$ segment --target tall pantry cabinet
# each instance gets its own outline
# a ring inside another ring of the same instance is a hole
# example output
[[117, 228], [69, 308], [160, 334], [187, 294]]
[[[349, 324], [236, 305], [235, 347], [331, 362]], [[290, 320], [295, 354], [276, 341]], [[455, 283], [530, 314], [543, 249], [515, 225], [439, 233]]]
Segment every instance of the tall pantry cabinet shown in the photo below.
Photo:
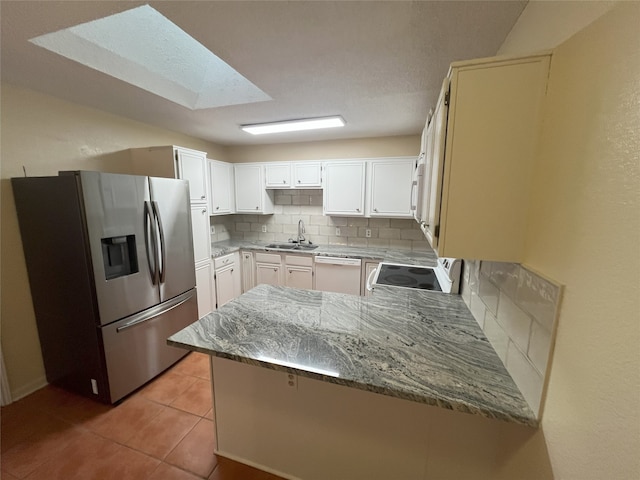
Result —
[[208, 164], [207, 153], [176, 146], [162, 146], [157, 147], [130, 149], [132, 173], [151, 176], [185, 179], [189, 181], [190, 191], [191, 216], [194, 248], [194, 263], [198, 302], [198, 313], [200, 318], [215, 309], [215, 289], [213, 271], [210, 252], [209, 217]]

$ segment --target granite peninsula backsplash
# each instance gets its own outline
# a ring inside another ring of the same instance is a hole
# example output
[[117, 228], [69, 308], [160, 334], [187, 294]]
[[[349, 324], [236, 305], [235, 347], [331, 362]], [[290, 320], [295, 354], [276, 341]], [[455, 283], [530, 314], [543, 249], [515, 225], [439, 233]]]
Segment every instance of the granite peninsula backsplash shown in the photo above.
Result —
[[[417, 223], [412, 219], [397, 219], [350, 217], [335, 217], [323, 216], [322, 200], [323, 190], [275, 190], [274, 215], [261, 215], [241, 214], [211, 217], [210, 224], [215, 227], [215, 234], [210, 235], [213, 242], [235, 239], [270, 242], [285, 242], [292, 238], [296, 238], [299, 219], [304, 222], [306, 239], [318, 244], [366, 247], [388, 247], [406, 250], [426, 250], [430, 248]], [[366, 236], [366, 229], [371, 229], [371, 237]], [[340, 236], [336, 235], [336, 228], [340, 228]]]

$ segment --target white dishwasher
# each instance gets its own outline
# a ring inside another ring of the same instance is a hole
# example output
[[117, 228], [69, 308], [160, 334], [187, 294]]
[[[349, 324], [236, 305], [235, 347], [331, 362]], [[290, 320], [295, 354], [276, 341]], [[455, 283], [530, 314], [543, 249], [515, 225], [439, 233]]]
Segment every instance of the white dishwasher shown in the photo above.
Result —
[[315, 259], [315, 290], [360, 295], [361, 281], [361, 259], [318, 256]]

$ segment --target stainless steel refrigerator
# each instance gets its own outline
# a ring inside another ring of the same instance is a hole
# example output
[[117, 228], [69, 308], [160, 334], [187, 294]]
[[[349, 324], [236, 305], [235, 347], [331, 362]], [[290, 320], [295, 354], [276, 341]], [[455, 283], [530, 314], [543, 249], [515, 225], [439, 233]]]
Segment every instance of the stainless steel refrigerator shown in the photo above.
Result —
[[56, 177], [11, 178], [46, 374], [49, 382], [108, 403], [115, 403], [166, 369], [188, 352], [166, 345], [166, 338], [198, 319], [188, 182], [184, 180], [81, 171], [61, 173]]

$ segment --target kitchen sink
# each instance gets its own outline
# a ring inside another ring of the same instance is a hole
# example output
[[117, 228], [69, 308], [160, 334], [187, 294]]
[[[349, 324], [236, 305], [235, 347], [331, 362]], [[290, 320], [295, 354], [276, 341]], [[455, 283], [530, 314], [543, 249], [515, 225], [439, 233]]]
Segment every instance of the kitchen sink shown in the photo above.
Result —
[[269, 244], [265, 247], [268, 248], [288, 249], [294, 249], [298, 247], [299, 246], [297, 244], [287, 243], [284, 244]]
[[295, 249], [300, 250], [312, 250], [318, 247], [318, 245], [299, 244], [293, 243], [285, 243], [281, 244], [270, 244], [266, 245], [266, 248], [283, 249], [287, 249], [291, 250]]

